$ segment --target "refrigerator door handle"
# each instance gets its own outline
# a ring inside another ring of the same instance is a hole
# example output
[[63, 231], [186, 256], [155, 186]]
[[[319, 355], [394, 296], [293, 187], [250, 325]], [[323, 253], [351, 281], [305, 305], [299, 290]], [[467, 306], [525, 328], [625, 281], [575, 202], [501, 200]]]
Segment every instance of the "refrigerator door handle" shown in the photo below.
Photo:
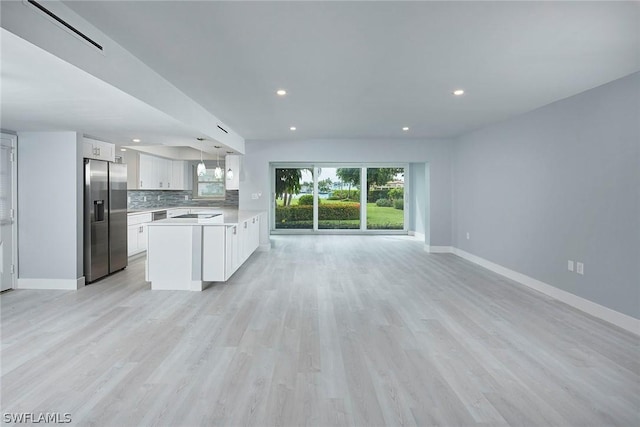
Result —
[[104, 200], [95, 200], [94, 202], [95, 222], [100, 222], [105, 220], [105, 207]]

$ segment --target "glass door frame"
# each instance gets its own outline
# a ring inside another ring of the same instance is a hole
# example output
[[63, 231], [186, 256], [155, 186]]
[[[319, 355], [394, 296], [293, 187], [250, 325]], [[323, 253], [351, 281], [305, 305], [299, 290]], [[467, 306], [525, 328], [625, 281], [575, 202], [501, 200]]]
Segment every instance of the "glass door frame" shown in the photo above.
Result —
[[[270, 170], [270, 194], [271, 198], [269, 215], [270, 219], [270, 234], [371, 234], [404, 235], [408, 234], [410, 202], [410, 194], [409, 163], [397, 162], [384, 163], [380, 162], [366, 162], [360, 163], [342, 162], [272, 162], [269, 164]], [[318, 229], [318, 170], [323, 168], [359, 168], [361, 172], [360, 179], [360, 229]], [[276, 169], [284, 168], [309, 168], [313, 170], [313, 194], [314, 198], [313, 209], [313, 229], [276, 229], [275, 224], [276, 195], [275, 186]], [[363, 191], [363, 187], [366, 187], [368, 168], [403, 168], [405, 176], [403, 198], [404, 207], [403, 212], [403, 230], [387, 229], [367, 229], [367, 191]]]
[[[11, 266], [9, 267], [10, 275], [10, 286], [5, 289], [17, 289], [17, 280], [19, 275], [18, 266], [18, 217], [17, 213], [18, 201], [18, 193], [17, 158], [18, 154], [17, 149], [18, 139], [17, 135], [7, 133], [3, 131], [0, 134], [1, 139], [5, 142], [4, 146], [9, 148], [10, 162], [11, 197], [10, 204], [10, 209], [11, 225], [10, 229], [11, 237], [11, 244], [8, 249], [11, 253]], [[0, 262], [5, 262], [1, 258]]]

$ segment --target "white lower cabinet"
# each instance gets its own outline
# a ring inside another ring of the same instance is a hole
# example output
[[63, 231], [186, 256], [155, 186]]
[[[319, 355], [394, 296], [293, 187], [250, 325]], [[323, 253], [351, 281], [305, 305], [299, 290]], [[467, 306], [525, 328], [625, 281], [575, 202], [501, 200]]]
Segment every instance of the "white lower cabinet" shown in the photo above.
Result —
[[259, 215], [232, 226], [209, 226], [203, 227], [202, 280], [207, 281], [227, 281], [232, 275], [249, 257], [258, 247], [259, 239]]
[[227, 279], [235, 272], [240, 265], [239, 251], [238, 236], [238, 227], [239, 226], [235, 225], [231, 227], [227, 227], [227, 231], [225, 245], [226, 253], [225, 268], [227, 273], [232, 272], [229, 274], [227, 274]]
[[239, 231], [240, 235], [239, 240], [239, 258], [241, 263], [245, 261], [259, 246], [259, 216], [256, 216], [241, 222]]
[[128, 232], [127, 236], [128, 248], [128, 257], [147, 250], [147, 228], [145, 224], [152, 221], [152, 213], [145, 213], [143, 214], [132, 214], [128, 215]]
[[226, 236], [228, 227], [203, 227], [203, 249], [202, 280], [207, 281], [225, 281], [227, 276], [226, 265]]
[[203, 227], [203, 253], [202, 280], [207, 281], [224, 281], [228, 280], [240, 265], [240, 259], [238, 255], [238, 226], [232, 226], [208, 227]]
[[128, 256], [131, 256], [141, 252], [146, 251], [147, 247], [147, 232], [145, 224], [138, 224], [140, 225], [128, 226]]

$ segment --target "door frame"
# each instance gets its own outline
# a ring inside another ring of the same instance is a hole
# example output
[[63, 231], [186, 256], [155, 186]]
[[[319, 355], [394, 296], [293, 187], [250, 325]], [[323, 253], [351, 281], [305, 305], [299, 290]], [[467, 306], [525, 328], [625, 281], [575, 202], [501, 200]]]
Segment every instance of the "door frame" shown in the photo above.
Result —
[[[269, 230], [270, 234], [371, 234], [394, 235], [407, 235], [409, 231], [410, 191], [410, 164], [403, 162], [391, 162], [387, 163], [379, 162], [294, 162], [270, 162], [270, 206], [269, 215], [270, 219]], [[316, 200], [318, 196], [318, 177], [317, 168], [361, 168], [361, 187], [360, 191], [361, 197], [361, 225], [359, 229], [318, 229], [318, 204]], [[405, 179], [404, 184], [404, 221], [402, 230], [374, 230], [366, 228], [366, 191], [362, 191], [362, 182], [366, 183], [367, 168], [383, 168], [385, 167], [400, 167], [404, 168]], [[275, 171], [282, 168], [310, 168], [314, 170], [313, 177], [314, 212], [313, 229], [275, 229], [275, 222]]]
[[11, 227], [12, 242], [11, 245], [11, 262], [14, 267], [14, 270], [11, 276], [11, 287], [8, 289], [16, 289], [18, 274], [18, 224], [17, 193], [18, 189], [17, 174], [18, 155], [17, 146], [17, 135], [3, 132], [0, 132], [0, 138], [11, 140], [11, 151], [12, 155], [11, 168], [11, 209], [13, 209], [13, 219]]

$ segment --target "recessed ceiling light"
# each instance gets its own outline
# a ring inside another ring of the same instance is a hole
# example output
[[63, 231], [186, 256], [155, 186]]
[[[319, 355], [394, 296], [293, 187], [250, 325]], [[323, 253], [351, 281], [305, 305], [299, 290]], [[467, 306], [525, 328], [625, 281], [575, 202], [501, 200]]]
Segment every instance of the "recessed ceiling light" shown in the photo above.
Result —
[[128, 151], [124, 148], [121, 148], [120, 151], [124, 152]]
[[297, 128], [295, 126], [291, 126], [290, 129], [291, 131], [295, 131]]
[[465, 91], [461, 89], [457, 89], [453, 91], [453, 95], [458, 96], [464, 95]]
[[138, 143], [142, 141], [141, 140], [137, 138], [133, 138], [135, 139], [132, 139], [132, 142]]
[[409, 130], [409, 127], [403, 127], [402, 130], [406, 132], [407, 131]]
[[286, 90], [282, 89], [280, 89], [276, 91], [276, 94], [279, 96], [285, 96], [287, 94]]

